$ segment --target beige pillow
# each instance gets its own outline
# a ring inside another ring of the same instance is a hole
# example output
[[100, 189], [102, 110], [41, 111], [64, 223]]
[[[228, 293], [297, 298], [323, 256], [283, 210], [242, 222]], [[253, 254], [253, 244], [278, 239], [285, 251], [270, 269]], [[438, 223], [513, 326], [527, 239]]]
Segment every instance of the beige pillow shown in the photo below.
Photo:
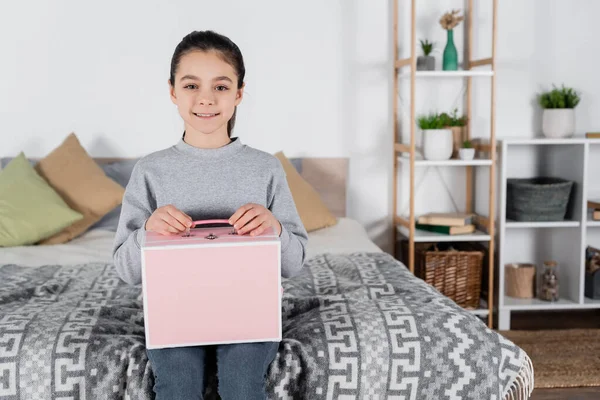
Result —
[[107, 176], [81, 145], [75, 134], [71, 133], [60, 146], [55, 149], [38, 163], [35, 167], [37, 171], [73, 210], [83, 214], [83, 219], [69, 226], [60, 232], [40, 242], [39, 244], [55, 244], [67, 242], [83, 233], [92, 225], [117, 206], [121, 204], [125, 189]]
[[298, 172], [293, 165], [282, 152], [277, 152], [274, 156], [279, 159], [284, 169], [289, 187], [299, 215], [306, 230], [308, 232], [335, 225], [337, 220], [324, 203], [316, 191]]

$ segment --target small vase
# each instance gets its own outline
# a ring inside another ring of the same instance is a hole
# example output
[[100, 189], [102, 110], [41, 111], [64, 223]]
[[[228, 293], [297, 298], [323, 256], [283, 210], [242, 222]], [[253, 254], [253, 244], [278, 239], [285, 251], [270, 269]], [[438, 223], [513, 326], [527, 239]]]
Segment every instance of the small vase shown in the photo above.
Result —
[[542, 300], [554, 302], [559, 300], [559, 290], [558, 265], [556, 261], [545, 261], [543, 264], [543, 270], [539, 284], [539, 290], [538, 288], [539, 298]]
[[459, 151], [459, 156], [461, 160], [473, 160], [474, 158], [475, 153], [475, 149], [473, 148], [460, 148]]
[[453, 30], [447, 30], [447, 43], [444, 50], [443, 57], [443, 70], [458, 70], [458, 59], [457, 50], [454, 43], [453, 38]]

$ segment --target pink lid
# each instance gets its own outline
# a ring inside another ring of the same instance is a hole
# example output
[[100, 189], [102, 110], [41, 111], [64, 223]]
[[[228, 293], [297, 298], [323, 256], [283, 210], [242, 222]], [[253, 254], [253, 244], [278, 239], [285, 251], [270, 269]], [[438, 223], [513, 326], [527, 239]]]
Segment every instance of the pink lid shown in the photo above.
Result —
[[150, 247], [174, 245], [182, 245], [186, 244], [197, 245], [203, 244], [210, 245], [228, 243], [228, 244], [273, 241], [278, 241], [279, 237], [272, 227], [266, 230], [260, 235], [256, 236], [251, 236], [247, 234], [241, 235], [237, 235], [232, 227], [204, 227], [202, 228], [194, 228], [190, 229], [189, 236], [185, 234], [173, 234], [168, 236], [153, 232], [146, 232], [145, 239], [142, 247]]

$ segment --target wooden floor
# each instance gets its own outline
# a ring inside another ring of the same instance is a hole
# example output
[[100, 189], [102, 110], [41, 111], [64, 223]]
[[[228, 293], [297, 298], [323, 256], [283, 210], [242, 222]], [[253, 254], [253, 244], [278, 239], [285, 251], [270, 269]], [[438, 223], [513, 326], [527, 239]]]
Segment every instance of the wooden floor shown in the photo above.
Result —
[[[600, 310], [587, 310], [589, 311], [547, 312], [529, 312], [519, 313], [513, 312], [511, 320], [511, 329], [518, 330], [562, 329], [600, 329]], [[538, 389], [534, 390], [531, 400], [596, 400], [600, 399], [600, 387], [592, 387], [588, 388], [548, 389]]]
[[535, 389], [530, 400], [596, 400], [600, 398], [600, 388], [596, 387], [594, 388], [581, 388], [559, 389]]

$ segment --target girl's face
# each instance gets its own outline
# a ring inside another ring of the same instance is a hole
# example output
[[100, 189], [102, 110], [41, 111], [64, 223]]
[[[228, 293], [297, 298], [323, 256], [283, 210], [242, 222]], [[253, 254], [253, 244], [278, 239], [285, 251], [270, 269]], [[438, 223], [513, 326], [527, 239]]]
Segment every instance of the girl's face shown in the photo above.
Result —
[[210, 135], [227, 138], [227, 124], [234, 112], [235, 107], [241, 102], [243, 94], [243, 88], [237, 89], [238, 80], [234, 68], [217, 55], [214, 51], [193, 51], [181, 57], [175, 76], [175, 81], [170, 88], [171, 99], [178, 108], [179, 113], [184, 120], [186, 133], [197, 134], [201, 136]]

